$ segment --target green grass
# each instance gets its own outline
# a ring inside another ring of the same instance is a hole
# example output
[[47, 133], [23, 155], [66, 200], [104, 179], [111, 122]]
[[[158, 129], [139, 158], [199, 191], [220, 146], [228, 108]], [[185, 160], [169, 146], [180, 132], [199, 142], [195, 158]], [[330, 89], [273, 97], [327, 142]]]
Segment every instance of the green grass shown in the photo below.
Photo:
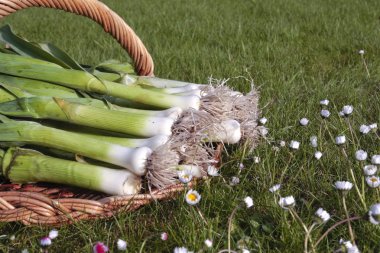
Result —
[[[297, 203], [295, 209], [307, 225], [311, 225], [314, 212], [321, 206], [332, 214], [332, 220], [311, 232], [314, 241], [329, 227], [345, 217], [340, 196], [332, 185], [337, 180], [351, 180], [349, 168], [353, 168], [360, 187], [362, 172], [360, 165], [354, 159], [355, 150], [361, 148], [372, 154], [380, 153], [380, 140], [374, 133], [362, 137], [357, 130], [361, 124], [380, 123], [380, 44], [379, 1], [342, 1], [260, 0], [244, 1], [229, 0], [209, 1], [200, 0], [188, 1], [126, 1], [108, 0], [104, 3], [115, 10], [131, 25], [150, 51], [155, 62], [155, 74], [160, 77], [200, 83], [207, 83], [210, 76], [217, 79], [230, 78], [229, 85], [241, 91], [248, 91], [248, 81], [239, 77], [252, 78], [260, 89], [262, 114], [268, 118], [269, 137], [251, 154], [246, 154], [241, 147], [230, 148], [223, 158], [222, 177], [214, 178], [196, 187], [202, 196], [199, 208], [205, 220], [201, 219], [197, 209], [185, 203], [182, 196], [175, 200], [154, 203], [131, 213], [122, 213], [108, 220], [86, 221], [59, 228], [60, 235], [54, 242], [50, 252], [90, 252], [94, 241], [104, 241], [114, 253], [116, 240], [123, 237], [128, 243], [128, 252], [138, 252], [146, 241], [142, 252], [172, 252], [175, 246], [185, 246], [193, 251], [216, 252], [227, 247], [227, 227], [228, 217], [245, 196], [252, 196], [256, 205], [252, 209], [240, 208], [234, 217], [231, 235], [232, 250], [245, 241], [251, 252], [303, 252], [304, 230], [287, 212], [281, 209], [268, 189], [274, 184], [282, 183], [281, 196], [294, 195]], [[10, 23], [16, 32], [33, 41], [49, 41], [64, 49], [82, 63], [96, 63], [110, 59], [125, 60], [127, 56], [119, 46], [94, 23], [84, 18], [52, 10], [31, 9], [22, 11], [4, 19], [1, 23]], [[20, 252], [24, 247], [35, 253], [39, 251], [39, 238], [46, 235], [50, 228], [40, 227], [26, 227], [16, 223], [2, 223], [0, 227], [0, 234], [15, 235], [15, 240], [0, 239], [0, 252]], [[380, 247], [380, 229], [366, 221], [355, 221], [352, 225], [357, 238], [357, 243], [362, 252], [377, 252]], [[339, 238], [349, 239], [347, 226], [339, 226], [318, 247], [317, 252], [331, 252], [339, 248]], [[353, 188], [348, 195], [347, 200], [350, 216], [367, 213]], [[356, 134], [351, 135], [346, 121], [336, 115], [344, 104], [352, 104], [355, 110], [350, 119]], [[294, 139], [301, 142], [301, 149], [292, 153], [285, 147], [276, 152], [272, 149], [281, 140], [289, 141]], [[317, 135], [324, 155], [319, 162], [313, 158], [314, 150], [308, 143], [311, 135]], [[348, 139], [346, 149], [350, 159], [345, 159], [329, 133], [334, 137], [344, 133]], [[332, 116], [324, 122], [319, 115], [319, 100], [329, 98]], [[367, 206], [380, 201], [375, 190], [364, 187]], [[364, 49], [370, 75], [368, 79], [358, 49]], [[298, 121], [302, 116], [311, 119], [308, 127], [299, 127]], [[228, 183], [231, 177], [239, 175], [241, 184], [231, 187]], [[215, 243], [212, 249], [206, 249], [203, 242], [208, 237]], [[169, 235], [168, 241], [161, 241], [159, 234], [165, 230]], [[254, 155], [261, 158], [260, 164], [253, 163]], [[246, 167], [239, 172], [238, 164], [242, 161]]]

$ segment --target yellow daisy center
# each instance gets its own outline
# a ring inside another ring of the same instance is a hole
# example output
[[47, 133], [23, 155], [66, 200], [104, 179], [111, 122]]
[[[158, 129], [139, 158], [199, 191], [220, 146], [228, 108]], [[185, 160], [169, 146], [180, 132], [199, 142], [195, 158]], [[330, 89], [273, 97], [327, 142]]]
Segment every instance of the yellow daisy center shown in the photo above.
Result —
[[377, 178], [372, 178], [369, 180], [373, 183], [376, 183], [378, 181]]
[[196, 201], [197, 200], [197, 196], [195, 194], [191, 193], [188, 195], [188, 199], [192, 201]]

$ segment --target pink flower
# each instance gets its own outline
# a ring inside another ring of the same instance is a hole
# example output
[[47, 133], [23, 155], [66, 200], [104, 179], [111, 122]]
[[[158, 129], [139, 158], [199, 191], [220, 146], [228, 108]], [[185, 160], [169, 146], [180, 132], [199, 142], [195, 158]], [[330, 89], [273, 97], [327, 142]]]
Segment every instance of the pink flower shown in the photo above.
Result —
[[48, 237], [44, 237], [40, 239], [40, 244], [42, 247], [46, 247], [50, 246], [52, 242], [50, 238]]
[[109, 250], [107, 246], [101, 242], [97, 242], [94, 246], [93, 248], [93, 252], [96, 253], [105, 253], [109, 251], [107, 250]]
[[161, 233], [161, 240], [166, 241], [168, 238], [168, 234], [166, 232], [162, 232], [164, 233]]

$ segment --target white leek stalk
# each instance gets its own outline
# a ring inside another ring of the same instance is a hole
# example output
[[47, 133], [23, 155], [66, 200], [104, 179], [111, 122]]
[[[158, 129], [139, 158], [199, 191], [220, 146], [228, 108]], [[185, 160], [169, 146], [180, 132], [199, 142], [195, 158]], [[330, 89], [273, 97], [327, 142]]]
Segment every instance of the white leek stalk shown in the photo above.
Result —
[[57, 149], [69, 152], [112, 164], [125, 168], [138, 175], [144, 175], [146, 172], [146, 166], [148, 158], [152, 153], [152, 150], [146, 147], [132, 148], [114, 144], [104, 141], [99, 140], [80, 134], [44, 126], [36, 122], [24, 121], [9, 121], [0, 124], [0, 136], [1, 144], [5, 145], [9, 142], [17, 142], [38, 145]]
[[62, 184], [80, 187], [87, 189], [99, 191], [113, 195], [120, 195], [137, 194], [141, 188], [141, 178], [128, 171], [114, 169], [82, 163], [55, 158], [44, 155], [39, 152], [33, 150], [16, 148], [10, 148], [5, 154], [3, 158], [2, 165], [3, 174], [13, 183], [44, 182]]

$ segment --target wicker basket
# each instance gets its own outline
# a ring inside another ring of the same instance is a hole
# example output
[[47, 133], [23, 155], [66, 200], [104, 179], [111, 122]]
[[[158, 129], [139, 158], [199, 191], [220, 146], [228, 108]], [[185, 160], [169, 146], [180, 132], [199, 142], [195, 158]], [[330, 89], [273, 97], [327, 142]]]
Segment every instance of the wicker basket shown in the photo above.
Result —
[[[11, 221], [20, 221], [26, 225], [38, 224], [43, 225], [57, 225], [75, 222], [76, 220], [102, 218], [111, 216], [120, 211], [132, 211], [153, 201], [172, 198], [177, 193], [184, 189], [182, 184], [173, 185], [163, 189], [157, 189], [145, 194], [141, 194], [125, 196], [109, 196], [95, 192], [88, 191], [67, 187], [45, 184], [30, 184], [26, 185], [10, 184], [0, 185], [0, 221], [10, 222]], [[42, 7], [58, 9], [84, 16], [89, 18], [95, 21], [103, 27], [105, 31], [113, 36], [128, 53], [134, 61], [136, 72], [140, 75], [153, 76], [153, 62], [151, 57], [142, 42], [128, 25], [114, 12], [102, 3], [96, 0], [0, 0], [0, 17], [4, 17], [16, 11], [30, 7]]]

